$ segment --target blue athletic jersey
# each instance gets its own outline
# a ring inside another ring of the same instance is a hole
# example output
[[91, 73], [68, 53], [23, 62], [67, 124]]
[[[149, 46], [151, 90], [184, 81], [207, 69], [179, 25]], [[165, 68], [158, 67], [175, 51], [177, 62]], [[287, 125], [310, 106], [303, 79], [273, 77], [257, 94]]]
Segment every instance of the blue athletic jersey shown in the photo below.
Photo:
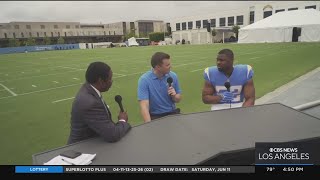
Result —
[[[232, 73], [230, 77], [228, 79], [226, 76], [223, 72], [220, 72], [216, 66], [209, 67], [204, 70], [204, 78], [205, 80], [210, 82], [217, 92], [213, 95], [215, 95], [218, 93], [222, 93], [226, 91], [227, 91], [226, 87], [224, 86], [225, 82], [229, 81], [231, 86], [230, 87], [230, 92], [232, 92], [234, 96], [234, 100], [230, 103], [239, 103], [244, 101], [244, 97], [243, 88], [246, 83], [251, 79], [252, 79], [254, 73], [252, 67], [249, 65], [235, 65]], [[219, 104], [229, 104], [229, 102], [219, 102]]]

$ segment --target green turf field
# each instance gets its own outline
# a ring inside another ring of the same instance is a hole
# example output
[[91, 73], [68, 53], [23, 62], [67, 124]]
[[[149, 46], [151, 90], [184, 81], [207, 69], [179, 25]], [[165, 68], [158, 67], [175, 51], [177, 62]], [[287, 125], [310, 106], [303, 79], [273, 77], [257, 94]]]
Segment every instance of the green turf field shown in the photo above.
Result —
[[139, 105], [137, 99], [137, 82], [140, 75], [150, 69], [150, 56], [159, 50], [171, 54], [172, 70], [176, 72], [180, 80], [183, 98], [178, 105], [184, 113], [196, 112], [209, 110], [211, 106], [202, 104], [201, 93], [204, 81], [202, 73], [205, 68], [215, 64], [217, 52], [223, 48], [231, 48], [235, 54], [235, 64], [250, 64], [254, 71], [254, 80], [257, 98], [302, 75], [320, 66], [320, 43], [279, 43], [277, 44], [230, 44], [196, 45], [164, 46], [98, 49], [54, 51], [44, 52], [0, 55], [0, 117], [1, 121], [0, 132], [1, 151], [0, 156], [0, 164], [31, 164], [33, 154], [65, 145], [69, 134], [71, 105], [74, 97], [84, 80], [85, 71], [89, 63], [99, 60], [108, 63], [114, 72], [113, 85], [109, 92], [104, 93], [104, 98], [111, 108], [115, 120], [119, 110], [118, 106], [114, 100], [114, 96], [118, 94], [122, 95], [124, 108], [128, 111], [129, 122], [134, 125], [143, 123], [139, 113]]

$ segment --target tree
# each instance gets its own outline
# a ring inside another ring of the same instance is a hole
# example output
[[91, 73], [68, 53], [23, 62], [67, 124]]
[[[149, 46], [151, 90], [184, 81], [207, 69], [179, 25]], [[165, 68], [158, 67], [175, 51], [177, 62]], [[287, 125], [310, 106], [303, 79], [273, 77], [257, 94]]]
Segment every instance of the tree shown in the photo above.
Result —
[[26, 42], [25, 45], [28, 46], [32, 46], [36, 45], [36, 40], [34, 38], [30, 37], [29, 37]]
[[213, 37], [216, 36], [217, 32], [214, 28], [211, 30], [211, 33]]
[[51, 43], [51, 39], [49, 37], [45, 36], [44, 39], [44, 44], [46, 45], [50, 45]]
[[212, 39], [211, 43], [215, 42], [214, 41], [214, 38], [212, 37], [216, 36], [217, 32], [216, 29], [212, 28], [211, 31], [211, 36], [212, 34], [211, 41]]
[[127, 40], [132, 37], [138, 38], [137, 37], [137, 35], [133, 32], [128, 33], [130, 34], [126, 34], [124, 38], [126, 39], [124, 40]]
[[19, 44], [21, 44], [19, 40], [14, 38], [15, 39], [9, 39], [9, 43], [8, 46], [11, 47], [17, 47], [21, 45]]
[[64, 38], [63, 37], [59, 37], [58, 42], [57, 40], [57, 44], [64, 44], [65, 42]]
[[238, 37], [240, 26], [236, 25], [235, 24], [232, 28], [232, 30], [236, 35], [236, 39], [238, 39]]
[[156, 42], [163, 41], [164, 40], [164, 36], [168, 36], [168, 35], [167, 31], [166, 33], [160, 32], [156, 32], [152, 33], [149, 33], [149, 37], [150, 41], [155, 41]]

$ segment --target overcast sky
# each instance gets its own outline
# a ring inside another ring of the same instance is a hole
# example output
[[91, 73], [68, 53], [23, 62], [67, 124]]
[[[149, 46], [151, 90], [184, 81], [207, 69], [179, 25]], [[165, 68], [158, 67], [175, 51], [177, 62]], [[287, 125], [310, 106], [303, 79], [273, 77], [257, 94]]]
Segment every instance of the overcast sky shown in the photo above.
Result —
[[45, 1], [0, 1], [0, 23], [7, 23], [13, 21], [69, 21], [85, 23], [107, 23], [123, 21], [150, 20], [163, 20], [167, 21], [173, 18], [195, 15], [207, 14], [216, 10], [233, 10], [239, 8], [244, 8], [251, 4], [254, 4], [254, 1], [229, 1], [225, 2], [221, 1]]

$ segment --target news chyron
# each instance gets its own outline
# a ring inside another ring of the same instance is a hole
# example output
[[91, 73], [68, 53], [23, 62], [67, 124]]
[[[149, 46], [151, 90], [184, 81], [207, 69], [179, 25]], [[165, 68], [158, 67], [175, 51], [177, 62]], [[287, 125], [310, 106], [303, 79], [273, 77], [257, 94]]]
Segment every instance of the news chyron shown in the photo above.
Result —
[[255, 144], [255, 165], [264, 171], [269, 172], [297, 172], [314, 171], [316, 164], [319, 168], [320, 152], [320, 146], [318, 143], [308, 142], [299, 142], [281, 143], [259, 142]]

